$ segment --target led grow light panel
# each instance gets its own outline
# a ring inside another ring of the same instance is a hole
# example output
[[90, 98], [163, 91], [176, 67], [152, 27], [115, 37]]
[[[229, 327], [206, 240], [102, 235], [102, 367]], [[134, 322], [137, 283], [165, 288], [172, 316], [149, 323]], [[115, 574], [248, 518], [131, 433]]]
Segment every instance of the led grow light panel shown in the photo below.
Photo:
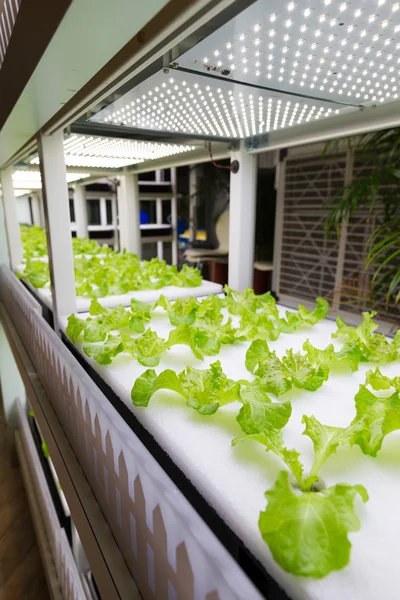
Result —
[[[65, 164], [70, 167], [76, 167], [119, 168], [149, 160], [161, 158], [194, 150], [195, 146], [180, 144], [172, 144], [95, 136], [72, 134], [66, 137], [64, 141]], [[39, 164], [39, 157], [35, 156], [30, 162], [34, 164]]]
[[331, 116], [340, 112], [358, 109], [353, 107], [343, 107], [333, 103], [296, 97], [286, 94], [274, 93], [264, 90], [257, 90], [227, 81], [216, 81], [170, 69], [168, 73], [161, 72], [153, 76], [92, 117], [93, 121], [101, 122], [129, 127], [206, 136], [215, 136], [229, 138], [242, 138], [297, 125]]
[[[12, 175], [13, 185], [15, 189], [23, 189], [26, 193], [26, 190], [38, 190], [42, 188], [41, 177], [40, 171], [36, 170], [16, 170]], [[68, 183], [90, 177], [90, 173], [67, 173], [67, 181]]]
[[218, 75], [228, 73], [227, 77], [253, 84], [268, 86], [291, 92], [301, 93], [337, 101], [371, 106], [380, 102], [395, 100], [400, 96], [400, 3], [386, 0], [356, 0], [352, 2], [340, 0], [301, 0], [295, 1], [259, 0], [177, 60], [180, 66]]

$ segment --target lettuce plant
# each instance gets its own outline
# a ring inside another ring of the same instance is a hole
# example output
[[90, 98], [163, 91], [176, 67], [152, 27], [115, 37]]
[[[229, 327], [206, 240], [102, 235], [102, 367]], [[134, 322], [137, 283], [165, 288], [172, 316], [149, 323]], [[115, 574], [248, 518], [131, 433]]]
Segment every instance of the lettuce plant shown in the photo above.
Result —
[[346, 324], [342, 317], [338, 317], [336, 321], [337, 327], [337, 331], [332, 334], [332, 337], [346, 340], [358, 345], [362, 354], [362, 360], [370, 362], [390, 362], [398, 359], [398, 352], [400, 345], [400, 339], [398, 332], [393, 340], [390, 343], [383, 334], [374, 333], [378, 326], [373, 318], [377, 313], [373, 310], [371, 313], [365, 312], [362, 313], [362, 323], [356, 327]]
[[[400, 429], [400, 377], [395, 377], [391, 379], [381, 374], [380, 370], [377, 367], [375, 371], [369, 371], [366, 376], [366, 385], [361, 385], [355, 397], [356, 411], [356, 415], [352, 424], [361, 426], [354, 442], [359, 445], [363, 453], [375, 457], [380, 450], [384, 439], [389, 433]], [[368, 389], [367, 385], [370, 385], [374, 391], [383, 391], [387, 394], [394, 390], [390, 395], [378, 395]]]
[[354, 510], [354, 499], [358, 494], [365, 503], [368, 499], [368, 493], [362, 485], [352, 485], [341, 483], [324, 489], [319, 492], [311, 492], [297, 493], [289, 483], [289, 477], [287, 471], [281, 471], [274, 485], [265, 495], [268, 501], [267, 509], [260, 513], [259, 528], [263, 539], [267, 543], [276, 562], [285, 570], [298, 576], [318, 578], [322, 578], [332, 571], [341, 569], [349, 563], [350, 557], [351, 545], [347, 534], [359, 530], [360, 522]]
[[257, 297], [252, 289], [248, 289], [240, 293], [225, 287], [226, 296], [224, 303], [230, 313], [240, 316], [240, 325], [235, 338], [241, 341], [249, 341], [260, 339], [275, 341], [283, 333], [291, 333], [303, 326], [313, 326], [320, 320], [326, 317], [329, 311], [329, 305], [327, 301], [321, 298], [317, 298], [316, 307], [312, 312], [300, 304], [297, 312], [286, 311], [285, 318], [280, 317], [275, 300], [270, 292]]
[[255, 340], [251, 344], [246, 353], [245, 364], [247, 369], [259, 378], [259, 383], [267, 393], [271, 393], [276, 396], [280, 396], [290, 390], [293, 386], [311, 391], [315, 391], [328, 379], [329, 373], [329, 369], [327, 365], [323, 363], [316, 364], [314, 361], [310, 361], [308, 357], [299, 353], [294, 353], [290, 348], [280, 361], [275, 352], [270, 350], [266, 340]]
[[179, 394], [186, 400], [186, 404], [205, 416], [215, 414], [219, 407], [240, 399], [239, 392], [240, 385], [227, 378], [223, 372], [219, 361], [215, 361], [208, 369], [201, 370], [188, 366], [180, 374], [168, 369], [157, 375], [153, 369], [149, 369], [136, 379], [131, 392], [132, 403], [137, 406], [147, 406], [154, 393], [161, 389], [171, 390]]
[[362, 485], [350, 486], [344, 482], [325, 489], [319, 479], [320, 470], [328, 458], [342, 445], [353, 445], [363, 424], [355, 423], [346, 428], [333, 427], [321, 424], [315, 417], [302, 416], [306, 427], [303, 433], [312, 439], [314, 447], [314, 460], [310, 473], [304, 478], [304, 469], [297, 450], [285, 448], [281, 431], [271, 428], [271, 415], [262, 416], [259, 408], [256, 404], [249, 409], [245, 419], [241, 418], [239, 413], [237, 419], [245, 435], [234, 439], [233, 445], [248, 439], [260, 443], [282, 461], [293, 476], [293, 483], [289, 479], [288, 471], [281, 471], [273, 487], [265, 493], [268, 503], [266, 510], [260, 513], [259, 526], [262, 537], [269, 547], [277, 563], [287, 571], [296, 575], [318, 578], [326, 576], [331, 571], [343, 568], [349, 563], [351, 545], [347, 537], [347, 533], [359, 530], [360, 524], [354, 510], [354, 498], [358, 494], [365, 503], [368, 499], [368, 494]]
[[[90, 298], [100, 298], [109, 295], [123, 294], [138, 290], [156, 290], [166, 286], [193, 287], [201, 286], [202, 277], [198, 269], [184, 265], [180, 272], [176, 266], [170, 266], [156, 258], [149, 261], [141, 261], [137, 255], [125, 252], [118, 253], [106, 247], [100, 246], [96, 241], [85, 238], [72, 238], [72, 242], [74, 257], [74, 270], [77, 295]], [[21, 232], [24, 254], [24, 258], [27, 262], [25, 269], [18, 276], [29, 281], [35, 287], [42, 287], [50, 281], [48, 264], [34, 259], [47, 255], [46, 235], [42, 228], [21, 226]]]

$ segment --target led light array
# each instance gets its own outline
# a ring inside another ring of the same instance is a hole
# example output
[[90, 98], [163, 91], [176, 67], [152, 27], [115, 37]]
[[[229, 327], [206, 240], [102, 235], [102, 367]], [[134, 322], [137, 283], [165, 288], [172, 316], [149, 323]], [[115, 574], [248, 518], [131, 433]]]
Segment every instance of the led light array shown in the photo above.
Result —
[[236, 79], [309, 94], [315, 96], [369, 104], [397, 99], [400, 91], [400, 2], [391, 2], [384, 0], [350, 2], [339, 0], [313, 0], [309, 3], [303, 0], [279, 3], [275, 0], [260, 0], [180, 58], [178, 64], [219, 73], [229, 71], [229, 76]]
[[[13, 184], [14, 188], [18, 189], [31, 190], [40, 189], [42, 188], [41, 177], [40, 171], [32, 170], [19, 170], [12, 173]], [[89, 177], [90, 177], [90, 173], [67, 173], [67, 181], [68, 183]]]
[[176, 77], [169, 77], [163, 82], [132, 100], [126, 104], [99, 117], [105, 122], [133, 127], [174, 132], [183, 132], [200, 135], [233, 138], [241, 138], [296, 125], [312, 120], [330, 116], [340, 111], [331, 107], [310, 101], [275, 98], [265, 94], [253, 93], [246, 87], [242, 93], [229, 89], [207, 85], [207, 80], [198, 83], [195, 77], [190, 77], [190, 83], [186, 80], [180, 80], [181, 75], [177, 72]]
[[[155, 159], [186, 152], [193, 150], [196, 147], [187, 145], [161, 143], [95, 136], [91, 136], [72, 134], [66, 138], [64, 142], [65, 160], [67, 166], [110, 168], [117, 168], [142, 162], [147, 159]], [[39, 159], [37, 155], [31, 160], [31, 164], [39, 164]]]

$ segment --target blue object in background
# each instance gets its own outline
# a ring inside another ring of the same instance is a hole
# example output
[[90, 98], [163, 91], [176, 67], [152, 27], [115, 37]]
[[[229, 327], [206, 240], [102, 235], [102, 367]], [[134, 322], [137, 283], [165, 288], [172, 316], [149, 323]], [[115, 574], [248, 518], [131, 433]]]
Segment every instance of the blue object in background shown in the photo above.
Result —
[[178, 219], [177, 226], [177, 231], [179, 237], [181, 235], [185, 232], [188, 227], [187, 223], [182, 219]]
[[150, 219], [149, 215], [144, 210], [140, 210], [140, 224], [145, 224], [149, 223]]

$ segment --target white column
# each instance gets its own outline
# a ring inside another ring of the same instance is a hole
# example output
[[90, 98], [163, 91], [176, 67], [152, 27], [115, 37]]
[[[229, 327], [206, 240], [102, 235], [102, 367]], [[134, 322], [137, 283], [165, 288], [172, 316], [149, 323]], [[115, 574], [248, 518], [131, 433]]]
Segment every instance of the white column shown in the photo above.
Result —
[[243, 142], [240, 142], [240, 150], [231, 152], [231, 162], [237, 160], [240, 168], [236, 174], [232, 172], [230, 176], [229, 237], [229, 260], [228, 283], [231, 288], [242, 291], [247, 287], [252, 287], [253, 283], [255, 228], [256, 194], [257, 156], [246, 153], [243, 147]]
[[117, 192], [113, 191], [111, 199], [111, 205], [112, 221], [114, 237], [114, 250], [117, 251], [118, 249], [118, 238], [117, 217], [117, 202], [116, 193]]
[[42, 192], [38, 190], [37, 195], [39, 201], [40, 217], [40, 223], [42, 227], [45, 227], [45, 221], [44, 212], [43, 199]]
[[196, 238], [196, 216], [198, 177], [198, 169], [196, 165], [192, 165], [189, 169], [189, 240], [192, 244]]
[[3, 199], [1, 196], [0, 201], [0, 264], [2, 263], [7, 265], [10, 265], [9, 249], [8, 249], [6, 225], [4, 211], [4, 206]]
[[69, 197], [66, 175], [63, 140], [63, 131], [61, 130], [51, 135], [38, 134], [38, 142], [43, 200], [51, 282], [53, 313], [55, 330], [58, 334], [59, 328], [58, 321], [60, 317], [76, 312], [76, 303], [73, 254], [72, 249], [70, 222]]
[[[156, 223], [160, 225], [162, 222], [162, 199], [157, 197], [156, 202]], [[159, 260], [163, 260], [163, 240], [158, 240], [157, 243], [157, 256]], [[156, 182], [164, 181], [164, 172], [161, 170], [156, 170]]]
[[137, 175], [132, 173], [125, 173], [120, 178], [120, 184], [118, 188], [119, 226], [120, 224], [120, 248], [141, 256], [140, 218], [140, 212], [139, 191]]
[[40, 226], [42, 226], [41, 215], [40, 204], [40, 200], [38, 194], [35, 193], [31, 195], [32, 217], [33, 215], [33, 225]]
[[12, 179], [12, 168], [10, 167], [0, 172], [1, 183], [2, 185], [3, 203], [5, 216], [5, 220], [7, 232], [8, 247], [11, 266], [12, 269], [16, 269], [21, 263], [23, 254], [19, 223], [17, 213], [17, 206]]
[[171, 199], [171, 220], [173, 240], [172, 243], [172, 264], [177, 266], [178, 260], [178, 247], [177, 224], [177, 190], [176, 171], [176, 167], [170, 169], [171, 175], [171, 183], [173, 195]]
[[108, 226], [107, 225], [107, 216], [106, 199], [107, 198], [103, 197], [101, 198], [100, 199], [100, 223], [102, 227]]
[[281, 263], [282, 245], [283, 223], [285, 192], [286, 164], [286, 158], [282, 158], [282, 161], [279, 157], [276, 165], [275, 176], [276, 204], [274, 238], [273, 261], [272, 288], [279, 295]]
[[73, 197], [75, 217], [76, 229], [76, 237], [81, 238], [88, 237], [88, 226], [87, 209], [86, 194], [86, 190], [85, 186], [79, 185], [75, 185], [73, 192]]

